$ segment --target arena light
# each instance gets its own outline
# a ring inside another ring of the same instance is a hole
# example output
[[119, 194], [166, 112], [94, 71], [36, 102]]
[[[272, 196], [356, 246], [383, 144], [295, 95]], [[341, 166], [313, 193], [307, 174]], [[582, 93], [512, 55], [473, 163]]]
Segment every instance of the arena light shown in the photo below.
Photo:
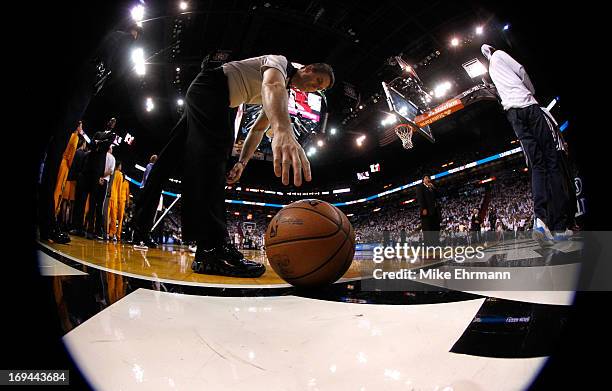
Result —
[[307, 157], [308, 155], [309, 157], [315, 154], [316, 154], [317, 150], [315, 147], [310, 147], [307, 153]]
[[184, 1], [181, 1], [179, 4], [179, 6], [180, 10], [184, 11], [187, 10], [188, 6], [188, 3]]
[[480, 181], [479, 184], [484, 184], [490, 182], [495, 181], [496, 177], [491, 177]]
[[377, 209], [376, 207], [373, 211], [373, 212], [377, 212], [381, 210], [381, 209], [379, 206]]
[[482, 26], [477, 26], [475, 30], [476, 34], [478, 35], [482, 35], [482, 34], [484, 30]]
[[366, 137], [367, 136], [363, 135], [359, 137], [356, 140], [356, 142], [358, 146], [362, 146], [363, 142], [365, 141]]
[[339, 189], [333, 190], [333, 194], [338, 194], [350, 192], [350, 188], [342, 188], [344, 189]]
[[137, 75], [141, 76], [145, 74], [146, 70], [145, 69], [145, 65], [144, 50], [141, 48], [136, 48], [132, 50], [131, 57], [132, 61], [134, 64], [134, 68], [133, 68]]
[[385, 126], [396, 123], [397, 122], [397, 118], [395, 115], [391, 114], [381, 121], [381, 125], [384, 126]]
[[234, 215], [238, 216], [241, 214], [238, 212], [234, 212]]
[[451, 46], [455, 47], [459, 45], [459, 39], [457, 38], [452, 38], [451, 42]]
[[354, 216], [355, 215], [351, 213], [352, 214], [348, 214], [345, 216], [350, 217]]
[[452, 86], [450, 82], [446, 81], [446, 82], [441, 83], [435, 87], [434, 92], [434, 96], [438, 98], [441, 97], [445, 96]]
[[406, 200], [400, 203], [403, 205], [409, 204], [417, 200], [415, 199], [408, 199], [410, 200]]
[[505, 31], [509, 30], [510, 26], [510, 24], [506, 24], [505, 26], [504, 24], [503, 31]]
[[150, 97], [146, 99], [146, 108], [147, 112], [149, 112], [153, 110], [155, 106], [154, 105], [152, 98], [151, 99]]
[[131, 11], [131, 16], [138, 26], [142, 27], [142, 21], [144, 17], [145, 9], [143, 5], [138, 5], [134, 7], [133, 7]]
[[180, 72], [180, 67], [177, 67], [176, 70], [176, 72]]
[[333, 135], [335, 135], [337, 133], [337, 129], [335, 128], [331, 128], [330, 130], [330, 134]]
[[177, 105], [182, 106], [184, 105], [184, 100], [182, 99], [178, 99], [177, 101]]
[[319, 140], [318, 139], [317, 144], [319, 147], [323, 147], [324, 143], [323, 140]]

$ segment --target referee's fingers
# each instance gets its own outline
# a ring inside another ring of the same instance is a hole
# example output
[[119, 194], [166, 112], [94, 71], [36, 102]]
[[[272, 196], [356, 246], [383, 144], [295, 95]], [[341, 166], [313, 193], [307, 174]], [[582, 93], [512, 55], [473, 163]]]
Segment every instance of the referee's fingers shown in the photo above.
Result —
[[282, 155], [281, 148], [277, 146], [273, 146], [273, 160], [274, 172], [276, 177], [280, 177], [282, 172]]
[[294, 185], [299, 187], [302, 183], [302, 165], [298, 150], [294, 150], [292, 156], [292, 164], [294, 179], [293, 177], [294, 183]]

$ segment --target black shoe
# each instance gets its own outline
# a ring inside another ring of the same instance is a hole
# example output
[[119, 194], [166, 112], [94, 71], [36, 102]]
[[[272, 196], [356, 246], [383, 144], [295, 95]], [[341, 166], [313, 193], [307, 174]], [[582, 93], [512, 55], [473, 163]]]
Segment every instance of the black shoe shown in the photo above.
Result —
[[132, 242], [135, 248], [157, 248], [157, 243], [153, 239], [149, 233], [144, 233], [139, 230], [134, 230]]
[[73, 229], [69, 231], [70, 235], [78, 236], [81, 237], [85, 237], [86, 235], [85, 231], [81, 229]]
[[208, 250], [201, 250], [199, 246], [195, 258], [192, 264], [192, 269], [195, 273], [234, 277], [249, 278], [257, 278], [264, 274], [266, 269], [264, 265], [259, 263], [247, 260], [233, 245], [227, 244]]
[[57, 226], [50, 229], [50, 231], [45, 233], [41, 233], [40, 238], [42, 240], [51, 241], [49, 242], [60, 244], [65, 244], [70, 243], [71, 239], [70, 239], [69, 235], [61, 231]]

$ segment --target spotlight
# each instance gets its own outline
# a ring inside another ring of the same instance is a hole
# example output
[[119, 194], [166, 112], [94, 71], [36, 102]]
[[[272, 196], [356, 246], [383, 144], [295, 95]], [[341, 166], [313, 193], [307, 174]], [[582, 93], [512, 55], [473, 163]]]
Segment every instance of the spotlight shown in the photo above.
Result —
[[323, 147], [324, 143], [323, 140], [319, 140], [318, 139], [317, 144], [319, 147]]
[[308, 155], [309, 157], [313, 155], [317, 152], [317, 149], [314, 147], [310, 147], [307, 153], [307, 157]]
[[187, 2], [183, 1], [181, 1], [179, 5], [180, 10], [185, 11], [188, 7], [188, 6]]
[[146, 99], [146, 111], [149, 112], [153, 110], [154, 108], [154, 104], [152, 98], [150, 98], [150, 97]]
[[142, 26], [142, 21], [144, 17], [144, 12], [145, 10], [143, 5], [138, 5], [134, 7], [133, 7], [131, 11], [131, 16], [134, 21], [140, 26]]
[[335, 135], [337, 131], [337, 129], [335, 128], [331, 128], [330, 133], [331, 135]]
[[134, 63], [134, 70], [136, 74], [141, 76], [145, 74], [145, 65], [144, 52], [142, 48], [136, 48], [132, 50], [131, 58], [133, 63]]
[[509, 30], [510, 26], [510, 24], [506, 24], [505, 26], [504, 24], [503, 30], [505, 31]]
[[366, 136], [364, 135], [361, 136], [356, 139], [357, 146], [361, 147], [363, 143], [366, 138]]
[[386, 118], [381, 121], [381, 125], [384, 126], [391, 124], [394, 124], [397, 120], [396, 116], [394, 115], [388, 115]]
[[459, 39], [457, 38], [453, 38], [451, 41], [451, 45], [455, 47], [459, 45]]
[[481, 26], [477, 26], [475, 31], [477, 35], [481, 35], [483, 32], [483, 27]]
[[180, 72], [180, 67], [177, 67], [176, 70], [176, 72]]
[[178, 98], [177, 103], [179, 106], [183, 106], [184, 105], [184, 101], [183, 99], [179, 99]]
[[446, 93], [450, 90], [452, 86], [450, 82], [446, 81], [446, 82], [441, 83], [434, 89], [434, 93], [433, 95], [438, 98], [446, 95]]
[[360, 105], [359, 108], [360, 110], [363, 109], [363, 105]]

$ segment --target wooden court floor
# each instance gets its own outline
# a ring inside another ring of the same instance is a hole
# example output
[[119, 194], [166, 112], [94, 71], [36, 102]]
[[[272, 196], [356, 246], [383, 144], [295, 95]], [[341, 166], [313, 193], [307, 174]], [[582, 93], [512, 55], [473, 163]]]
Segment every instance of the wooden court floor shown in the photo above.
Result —
[[[283, 285], [287, 283], [279, 277], [270, 266], [264, 251], [256, 250], [246, 250], [242, 251], [248, 259], [260, 262], [266, 265], [266, 273], [258, 278], [237, 278], [194, 273], [190, 268], [195, 255], [185, 246], [176, 246], [170, 245], [155, 249], [143, 250], [134, 249], [131, 244], [119, 244], [94, 240], [90, 240], [73, 236], [71, 241], [68, 245], [42, 243], [61, 254], [75, 261], [120, 274], [140, 276], [149, 279], [172, 280], [195, 285], [205, 284], [246, 285]], [[350, 268], [342, 278], [347, 279], [358, 279], [367, 274], [367, 271], [372, 269], [373, 264], [371, 255], [357, 253]], [[416, 268], [426, 266], [424, 262], [420, 261], [405, 267]], [[430, 260], [429, 264], [436, 263]]]

